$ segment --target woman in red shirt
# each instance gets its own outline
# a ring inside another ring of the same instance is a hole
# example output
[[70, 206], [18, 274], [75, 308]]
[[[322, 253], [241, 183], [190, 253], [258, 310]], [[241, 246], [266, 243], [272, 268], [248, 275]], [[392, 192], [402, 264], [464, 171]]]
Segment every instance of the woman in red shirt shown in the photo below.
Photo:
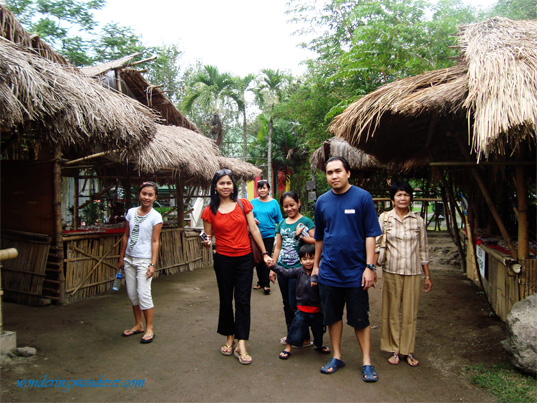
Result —
[[[273, 261], [265, 249], [261, 234], [255, 222], [252, 205], [247, 199], [238, 199], [238, 187], [230, 169], [223, 169], [216, 172], [211, 184], [210, 196], [211, 200], [210, 205], [203, 210], [201, 217], [204, 222], [204, 230], [209, 238], [202, 243], [210, 248], [213, 234], [215, 239], [214, 268], [219, 289], [220, 303], [218, 327], [217, 332], [227, 337], [226, 343], [221, 347], [220, 352], [224, 355], [234, 355], [238, 358], [240, 363], [246, 365], [252, 363], [252, 358], [247, 352], [245, 342], [249, 338], [250, 324], [250, 309], [251, 289], [253, 278], [253, 260], [251, 246], [246, 225], [250, 226], [250, 232], [263, 254], [264, 260], [268, 267], [273, 266]], [[233, 297], [235, 297], [235, 315], [233, 311]], [[245, 212], [239, 207], [238, 202], [242, 203]], [[235, 339], [237, 339], [237, 346], [233, 349]]]

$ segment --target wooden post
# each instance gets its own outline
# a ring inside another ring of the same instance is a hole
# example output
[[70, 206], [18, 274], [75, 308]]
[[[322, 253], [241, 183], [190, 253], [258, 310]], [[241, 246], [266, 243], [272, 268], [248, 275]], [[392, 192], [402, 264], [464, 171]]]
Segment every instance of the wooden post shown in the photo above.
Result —
[[[517, 217], [518, 225], [518, 258], [522, 261], [528, 257], [529, 243], [529, 232], [528, 211], [529, 207], [527, 181], [524, 174], [524, 170], [522, 166], [517, 166], [515, 169], [515, 182], [517, 191], [518, 209]], [[523, 160], [522, 152], [519, 152], [516, 159]]]
[[77, 174], [74, 178], [74, 193], [73, 214], [73, 228], [74, 230], [78, 229], [79, 223], [79, 216], [78, 218], [79, 210], [79, 177]]
[[471, 168], [471, 172], [481, 191], [483, 195], [491, 213], [504, 239], [508, 245], [510, 252], [511, 256], [516, 260], [518, 260], [517, 255], [517, 251], [514, 246], [512, 242], [508, 232], [498, 212], [495, 207], [493, 202], [484, 183], [481, 178], [476, 168]]
[[61, 208], [61, 189], [62, 177], [61, 160], [62, 156], [61, 147], [59, 144], [55, 144], [54, 147], [53, 182], [53, 203], [54, 227], [54, 241], [57, 248], [56, 253], [57, 258], [60, 265], [58, 278], [59, 282], [58, 292], [59, 298], [58, 302], [62, 305], [65, 301], [65, 276], [63, 263], [64, 259], [63, 242], [63, 234]]
[[182, 228], [184, 227], [184, 222], [185, 218], [184, 211], [184, 202], [183, 187], [180, 179], [178, 178], [176, 181], [176, 200], [177, 218], [179, 227]]

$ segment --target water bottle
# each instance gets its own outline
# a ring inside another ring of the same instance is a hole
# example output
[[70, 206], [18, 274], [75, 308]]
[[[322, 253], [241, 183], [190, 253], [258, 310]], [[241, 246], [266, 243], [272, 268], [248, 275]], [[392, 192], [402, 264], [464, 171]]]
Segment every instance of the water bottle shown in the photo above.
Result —
[[123, 269], [119, 269], [116, 274], [112, 289], [117, 292], [120, 288], [122, 282], [123, 276]]

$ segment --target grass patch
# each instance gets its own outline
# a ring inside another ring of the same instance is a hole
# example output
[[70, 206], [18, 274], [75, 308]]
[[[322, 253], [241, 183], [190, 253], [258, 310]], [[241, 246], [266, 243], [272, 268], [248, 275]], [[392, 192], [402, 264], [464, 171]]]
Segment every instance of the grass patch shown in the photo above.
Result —
[[537, 386], [536, 379], [532, 377], [519, 372], [510, 365], [502, 364], [495, 364], [486, 369], [482, 364], [465, 368], [470, 376], [470, 380], [472, 384], [479, 386], [488, 390], [496, 396], [499, 402], [508, 403], [535, 403], [537, 400]]

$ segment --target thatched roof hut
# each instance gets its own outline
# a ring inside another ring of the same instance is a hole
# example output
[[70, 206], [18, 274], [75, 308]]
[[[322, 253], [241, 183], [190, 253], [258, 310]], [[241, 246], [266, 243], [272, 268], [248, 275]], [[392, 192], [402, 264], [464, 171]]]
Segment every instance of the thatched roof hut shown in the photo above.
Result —
[[261, 174], [261, 170], [254, 165], [244, 161], [238, 159], [221, 156], [217, 156], [217, 161], [220, 169], [224, 169], [226, 168], [232, 171], [235, 178], [246, 181], [254, 179]]
[[310, 158], [310, 164], [323, 171], [327, 160], [332, 157], [337, 156], [344, 157], [349, 163], [351, 169], [357, 171], [372, 170], [380, 168], [383, 166], [376, 160], [376, 158], [352, 146], [346, 141], [340, 138], [332, 138], [323, 142], [322, 146], [315, 151]]
[[470, 144], [470, 150], [478, 157], [507, 156], [522, 142], [533, 146], [536, 141], [537, 105], [537, 21], [512, 21], [505, 18], [496, 17], [487, 21], [463, 27], [460, 32], [461, 62], [455, 67], [433, 71], [388, 84], [365, 96], [351, 105], [331, 123], [330, 129], [335, 135], [343, 138], [353, 145], [373, 155], [381, 162], [407, 162], [420, 166], [432, 161], [461, 161], [461, 140], [464, 145]]
[[61, 144], [65, 149], [73, 145], [80, 149], [99, 147], [103, 149], [129, 148], [132, 152], [151, 139], [155, 131], [154, 114], [141, 104], [121, 94], [109, 91], [90, 79], [83, 76], [73, 69], [28, 52], [20, 46], [0, 37], [0, 108], [1, 112], [0, 127], [4, 138], [18, 132], [21, 136], [32, 136], [40, 142], [47, 140], [52, 144]]
[[157, 125], [157, 131], [155, 136], [134, 159], [128, 160], [133, 162], [135, 170], [144, 173], [150, 173], [161, 176], [181, 177], [183, 184], [200, 185], [206, 185], [210, 182], [214, 174], [219, 168], [219, 163], [217, 159], [217, 150], [213, 141], [205, 136], [184, 127]]

